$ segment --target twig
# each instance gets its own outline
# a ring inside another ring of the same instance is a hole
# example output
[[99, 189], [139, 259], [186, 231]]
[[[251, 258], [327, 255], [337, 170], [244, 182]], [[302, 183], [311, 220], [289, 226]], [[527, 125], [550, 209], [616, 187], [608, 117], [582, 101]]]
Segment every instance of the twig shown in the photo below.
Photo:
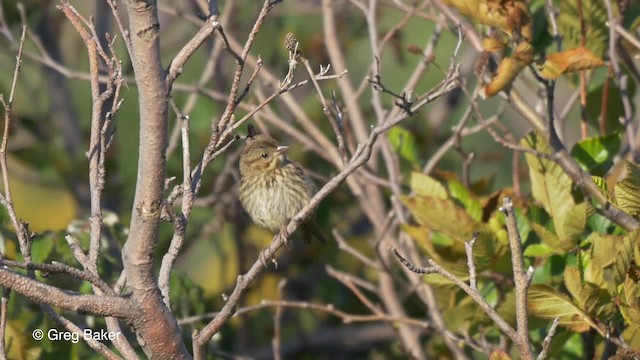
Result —
[[6, 339], [5, 335], [6, 329], [8, 311], [8, 307], [9, 299], [11, 291], [9, 288], [3, 287], [2, 290], [2, 297], [0, 301], [0, 357], [5, 358], [7, 357], [5, 345]]
[[166, 78], [167, 86], [170, 87], [177, 77], [181, 74], [183, 66], [195, 52], [209, 37], [213, 32], [220, 28], [217, 15], [212, 15], [205, 23], [194, 37], [191, 38], [172, 60], [168, 70], [167, 76]]
[[421, 267], [413, 264], [399, 253], [394, 247], [390, 249], [401, 263], [409, 270], [418, 274], [431, 274], [436, 273], [441, 275], [452, 282], [471, 297], [494, 322], [516, 345], [519, 341], [518, 334], [487, 302], [478, 291], [473, 289], [463, 281], [458, 278], [432, 260], [428, 260], [429, 267]]
[[467, 264], [469, 271], [470, 278], [469, 280], [469, 284], [472, 289], [477, 291], [477, 275], [475, 266], [474, 261], [473, 253], [473, 249], [479, 235], [479, 232], [475, 231], [470, 241], [465, 241], [464, 245], [465, 247], [465, 251], [467, 255]]
[[[273, 354], [275, 360], [281, 360], [282, 356], [281, 350], [282, 336], [282, 322], [283, 306], [276, 306], [274, 314], [274, 334], [272, 340]], [[281, 279], [278, 285], [278, 291], [281, 299], [282, 297], [283, 290], [286, 285], [286, 279]]]
[[107, 0], [107, 3], [111, 9], [113, 17], [115, 19], [122, 37], [123, 37], [125, 45], [127, 49], [129, 56], [131, 56], [132, 52], [131, 44], [131, 40], [129, 31], [125, 28], [122, 22], [118, 13], [117, 4], [116, 0]]
[[[413, 95], [412, 91], [404, 91], [399, 94], [396, 93], [384, 86], [381, 78], [379, 69], [375, 73], [379, 75], [374, 75], [373, 79], [368, 80], [371, 85], [376, 92], [380, 92], [388, 94], [392, 96], [398, 100], [394, 104], [405, 112], [410, 116], [413, 116], [414, 114], [411, 109], [413, 107], [414, 103]], [[379, 60], [377, 57], [375, 60], [379, 67]]]
[[555, 318], [552, 323], [544, 339], [542, 349], [537, 358], [537, 360], [542, 360], [546, 359], [549, 348], [550, 348], [551, 342], [555, 334], [557, 327], [559, 323], [559, 318]]
[[44, 304], [76, 312], [105, 316], [112, 316], [122, 318], [130, 318], [133, 312], [129, 300], [118, 296], [98, 295], [88, 295], [61, 289], [35, 280], [13, 271], [6, 267], [0, 267], [0, 285], [7, 287], [39, 304]]
[[616, 23], [614, 27], [614, 30], [621, 36], [635, 47], [640, 50], [640, 42], [637, 37], [636, 37], [630, 33], [622, 26], [618, 23]]
[[505, 197], [503, 201], [503, 206], [499, 209], [505, 214], [511, 251], [512, 265], [515, 285], [516, 303], [516, 313], [518, 340], [516, 342], [523, 359], [533, 359], [530, 346], [528, 322], [528, 315], [527, 296], [529, 285], [529, 274], [533, 269], [525, 271], [522, 252], [522, 241], [518, 230], [513, 203], [509, 197]]
[[362, 292], [359, 288], [355, 286], [356, 281], [353, 280], [356, 279], [352, 276], [336, 270], [329, 266], [326, 266], [325, 268], [328, 274], [332, 277], [339, 281], [348, 288], [371, 312], [377, 315], [382, 315], [383, 313], [379, 306], [374, 305]]
[[0, 146], [0, 169], [2, 173], [4, 192], [4, 196], [0, 196], [0, 201], [7, 210], [19, 242], [20, 250], [26, 262], [30, 260], [30, 255], [31, 237], [25, 224], [18, 219], [14, 206], [12, 196], [9, 178], [9, 172], [7, 162], [7, 150], [12, 118], [12, 107], [19, 73], [20, 73], [22, 58], [22, 53], [26, 36], [27, 27], [23, 26], [18, 52], [16, 58], [16, 65], [14, 69], [13, 78], [8, 102], [5, 101], [3, 94], [0, 94], [0, 102], [3, 106], [4, 114], [4, 125], [2, 139]]
[[547, 3], [545, 9], [547, 13], [547, 17], [550, 21], [551, 25], [553, 38], [556, 42], [556, 51], [560, 52], [562, 48], [562, 38], [559, 33], [557, 22], [556, 17], [557, 19], [557, 12], [556, 7], [552, 0], [547, 0]]
[[111, 296], [115, 296], [117, 295], [109, 285], [90, 271], [84, 271], [61, 263], [41, 264], [14, 261], [12, 260], [0, 260], [0, 266], [14, 267], [29, 270], [37, 270], [46, 274], [53, 273], [62, 273], [70, 275], [76, 278], [90, 283], [98, 288], [106, 294]]
[[341, 319], [345, 323], [368, 322], [373, 322], [380, 321], [394, 323], [400, 323], [410, 325], [422, 329], [429, 329], [430, 325], [428, 322], [410, 318], [402, 318], [390, 316], [384, 314], [380, 315], [362, 315], [350, 314], [337, 309], [332, 305], [319, 304], [307, 302], [291, 301], [282, 301], [264, 300], [258, 305], [238, 309], [237, 315], [239, 315], [265, 308], [274, 307], [286, 307], [293, 308], [310, 309], [331, 314]]
[[609, 30], [609, 56], [612, 67], [617, 79], [623, 106], [624, 116], [620, 119], [625, 129], [628, 144], [636, 162], [640, 156], [638, 146], [635, 135], [637, 127], [633, 122], [633, 114], [628, 85], [628, 76], [622, 70], [619, 62], [617, 50], [618, 38], [617, 33], [615, 29], [618, 23], [613, 10], [613, 7], [610, 0], [604, 0], [607, 9]]
[[[58, 323], [70, 332], [77, 334], [79, 338], [81, 338], [93, 349], [104, 358], [110, 360], [118, 360], [122, 359], [112, 351], [103, 343], [91, 337], [85, 337], [82, 330], [78, 326], [68, 319], [54, 311], [50, 306], [44, 305], [40, 305], [41, 309], [49, 315]], [[122, 333], [118, 333], [118, 337], [123, 337]], [[127, 359], [135, 359], [136, 357], [132, 358], [130, 357]]]
[[[68, 2], [62, 2], [59, 8], [74, 27], [83, 40], [88, 52], [91, 79], [90, 84], [91, 88], [92, 104], [91, 129], [89, 149], [87, 153], [89, 160], [89, 180], [91, 199], [90, 231], [89, 266], [88, 270], [98, 274], [97, 264], [99, 255], [102, 220], [101, 198], [104, 182], [104, 168], [101, 172], [102, 157], [104, 157], [101, 132], [103, 127], [102, 114], [102, 109], [105, 102], [113, 93], [113, 83], [111, 82], [104, 93], [100, 94], [99, 83], [99, 76], [98, 53], [99, 42], [97, 38], [89, 34], [81, 22], [87, 23]], [[114, 74], [110, 73], [110, 77]]]
[[[320, 100], [323, 110], [323, 112], [329, 121], [337, 140], [338, 148], [342, 161], [343, 165], [348, 162], [348, 157], [346, 150], [343, 134], [343, 129], [342, 125], [343, 121], [340, 111], [335, 98], [335, 92], [333, 93], [332, 104], [336, 115], [334, 117], [319, 85], [318, 80], [325, 77], [324, 75], [329, 71], [330, 65], [324, 67], [320, 66], [320, 71], [316, 76], [314, 73], [307, 58], [303, 58], [302, 61], [308, 73]], [[346, 69], [341, 75], [347, 73]]]
[[[580, 105], [581, 127], [581, 135], [583, 140], [588, 137], [588, 132], [587, 103], [587, 75], [586, 70], [582, 70], [579, 72], [580, 90]], [[580, 46], [586, 46], [586, 33], [587, 31], [583, 11], [582, 0], [576, 0], [576, 4], [580, 27]]]
[[[188, 223], [192, 208], [195, 194], [192, 185], [190, 151], [189, 126], [189, 117], [185, 115], [179, 114], [178, 119], [180, 125], [182, 144], [183, 181], [181, 189], [182, 199], [182, 212], [173, 219], [174, 233], [169, 248], [163, 257], [158, 278], [158, 285], [161, 291], [164, 302], [168, 309], [171, 309], [169, 293], [170, 272], [183, 245]], [[173, 101], [171, 101], [175, 111], [178, 111]]]
[[332, 234], [338, 244], [339, 249], [344, 251], [348, 253], [354, 257], [359, 260], [364, 264], [374, 269], [378, 270], [382, 270], [379, 265], [356, 249], [349, 245], [338, 231], [337, 229], [332, 230]]
[[242, 101], [249, 93], [250, 88], [259, 72], [262, 67], [263, 62], [261, 57], [259, 55], [257, 61], [257, 62], [255, 67], [245, 87], [244, 91], [240, 94], [236, 100], [236, 106], [238, 106]]
[[[348, 76], [337, 82], [340, 92], [341, 98], [344, 99], [348, 122], [346, 125], [353, 130], [356, 142], [362, 142], [366, 140], [368, 124], [360, 108], [356, 90]], [[344, 54], [340, 47], [339, 37], [335, 20], [334, 0], [322, 0], [323, 28], [326, 49], [329, 56], [330, 62], [337, 71], [346, 70], [347, 66]], [[361, 8], [364, 13], [364, 6]]]

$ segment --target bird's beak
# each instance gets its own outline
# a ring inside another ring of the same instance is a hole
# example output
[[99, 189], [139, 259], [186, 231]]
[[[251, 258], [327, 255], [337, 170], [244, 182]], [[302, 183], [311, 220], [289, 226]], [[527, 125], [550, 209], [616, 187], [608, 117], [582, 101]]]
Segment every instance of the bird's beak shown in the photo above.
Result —
[[278, 146], [276, 149], [275, 153], [278, 155], [281, 155], [285, 153], [289, 148], [288, 146]]

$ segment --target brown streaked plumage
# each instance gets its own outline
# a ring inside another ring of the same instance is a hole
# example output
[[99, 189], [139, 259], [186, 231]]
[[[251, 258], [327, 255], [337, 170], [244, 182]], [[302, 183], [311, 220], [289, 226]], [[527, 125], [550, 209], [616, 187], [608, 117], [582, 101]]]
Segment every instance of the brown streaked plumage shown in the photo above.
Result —
[[[275, 233], [288, 224], [293, 217], [307, 204], [317, 191], [316, 185], [303, 171], [299, 164], [288, 159], [286, 155], [288, 147], [279, 145], [273, 138], [262, 134], [253, 134], [251, 130], [246, 140], [246, 144], [240, 158], [240, 164], [241, 182], [239, 192], [239, 197], [241, 204], [256, 224]], [[315, 237], [323, 243], [326, 243], [326, 239], [312, 217], [301, 225], [305, 242], [309, 243], [309, 236]]]

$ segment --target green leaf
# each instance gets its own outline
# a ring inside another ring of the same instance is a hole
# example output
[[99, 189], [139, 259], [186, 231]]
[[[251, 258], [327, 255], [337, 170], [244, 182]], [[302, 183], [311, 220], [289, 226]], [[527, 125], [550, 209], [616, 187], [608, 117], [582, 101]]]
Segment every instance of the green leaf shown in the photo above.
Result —
[[541, 239], [543, 243], [551, 247], [556, 249], [561, 250], [560, 247], [561, 243], [557, 236], [551, 232], [541, 225], [536, 223], [530, 223], [531, 227], [536, 234]]
[[592, 180], [603, 193], [608, 193], [608, 186], [606, 181], [603, 177], [597, 176], [592, 176]]
[[591, 249], [591, 258], [594, 265], [603, 268], [609, 267], [614, 263], [616, 254], [615, 243], [621, 239], [615, 236], [593, 233], [585, 240], [592, 244]]
[[588, 315], [579, 308], [564, 294], [558, 292], [548, 285], [533, 285], [529, 288], [528, 297], [528, 304], [532, 314], [538, 317], [546, 319], [552, 319], [559, 318], [559, 324], [569, 328], [577, 332], [585, 332], [591, 327], [598, 327], [589, 317]]
[[608, 284], [605, 280], [603, 268], [594, 263], [589, 252], [585, 251], [583, 252], [579, 252], [578, 254], [583, 277], [585, 283], [589, 283], [602, 288], [606, 288]]
[[561, 281], [564, 274], [564, 270], [567, 265], [567, 256], [553, 254], [545, 259], [541, 264], [537, 267], [533, 277], [532, 282], [536, 284], [544, 284]]
[[620, 148], [621, 144], [619, 134], [610, 134], [605, 136], [589, 138], [581, 141], [576, 144], [571, 151], [573, 158], [588, 172], [593, 175], [600, 176], [604, 176], [606, 172], [610, 169], [613, 164], [613, 159]]
[[556, 253], [555, 249], [545, 244], [541, 243], [539, 244], [535, 244], [527, 246], [523, 253], [524, 256], [533, 257], [543, 258]]
[[607, 320], [611, 319], [615, 312], [615, 308], [610, 293], [605, 289], [599, 288], [590, 284], [586, 284], [581, 290], [582, 303], [580, 305], [585, 312], [601, 320]]
[[389, 131], [387, 136], [392, 147], [402, 158], [408, 161], [413, 165], [418, 165], [418, 150], [414, 136], [411, 132], [400, 126], [394, 126]]
[[[623, 97], [618, 86], [611, 86], [616, 82], [606, 67], [593, 71], [591, 79], [588, 86], [586, 114], [590, 124], [598, 124], [604, 114], [605, 120], [605, 133], [621, 132], [624, 131], [624, 126], [617, 120], [624, 115]], [[634, 98], [636, 83], [635, 81], [629, 81], [626, 95], [630, 98]], [[622, 72], [629, 76], [633, 76], [624, 67]], [[602, 107], [606, 105], [604, 112]]]
[[475, 263], [478, 271], [481, 271], [494, 264], [499, 262], [504, 258], [509, 248], [508, 245], [498, 240], [496, 237], [486, 224], [482, 224], [477, 229], [478, 233], [478, 237], [474, 247], [474, 251]]
[[614, 192], [617, 206], [624, 211], [635, 217], [640, 215], [640, 167], [637, 165], [627, 161], [626, 165], [627, 175], [625, 179], [615, 185]]
[[563, 281], [567, 289], [573, 298], [576, 299], [580, 304], [581, 300], [580, 292], [583, 287], [582, 277], [578, 268], [574, 266], [569, 266], [565, 268], [564, 277]]
[[[571, 193], [571, 187], [572, 183], [569, 177], [556, 163], [550, 160], [541, 158], [531, 154], [526, 154], [525, 158], [529, 167], [532, 186], [533, 197], [539, 201], [551, 218], [554, 223], [556, 232], [560, 240], [565, 240], [575, 235], [575, 228], [565, 227], [565, 222], [575, 207], [575, 203]], [[535, 134], [531, 134], [522, 140], [523, 145], [544, 153], [548, 153], [550, 148]]]
[[517, 322], [516, 317], [516, 305], [515, 300], [516, 302], [515, 290], [512, 289], [505, 293], [503, 300], [496, 309], [498, 313], [506, 322], [515, 327]]
[[603, 234], [607, 233], [609, 228], [613, 225], [612, 221], [601, 215], [597, 213], [589, 216], [587, 223], [591, 230], [597, 233]]
[[447, 184], [450, 193], [452, 197], [459, 201], [464, 207], [467, 212], [474, 220], [478, 222], [482, 220], [482, 207], [479, 200], [459, 181], [455, 179], [448, 179]]
[[531, 43], [533, 44], [536, 55], [544, 55], [546, 48], [554, 41], [548, 30], [548, 21], [546, 11], [546, 2], [540, 1], [532, 1], [529, 6], [532, 14], [533, 28], [533, 34]]
[[428, 196], [437, 198], [442, 199], [447, 199], [447, 192], [445, 187], [439, 182], [433, 178], [427, 175], [418, 172], [414, 172], [411, 174], [410, 185], [412, 191], [419, 195]]
[[560, 223], [561, 231], [556, 231], [560, 234], [564, 234], [565, 238], [560, 239], [564, 242], [574, 243], [578, 241], [583, 233], [586, 226], [587, 218], [587, 214], [588, 202], [583, 202], [569, 209], [563, 218], [562, 222]]
[[424, 252], [428, 258], [432, 259], [445, 268], [450, 269], [460, 266], [459, 262], [464, 253], [464, 249], [463, 246], [452, 246], [454, 242], [449, 239], [450, 244], [444, 245], [437, 243], [436, 234], [425, 226], [412, 226], [404, 223], [401, 227], [402, 231], [409, 235], [423, 253]]

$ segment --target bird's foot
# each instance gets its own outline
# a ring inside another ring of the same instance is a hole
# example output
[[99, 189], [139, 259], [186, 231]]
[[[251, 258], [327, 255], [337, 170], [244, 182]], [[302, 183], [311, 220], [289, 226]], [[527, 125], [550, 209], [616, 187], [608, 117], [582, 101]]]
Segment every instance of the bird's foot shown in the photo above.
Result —
[[[267, 249], [264, 249], [264, 250], [260, 252], [259, 259], [259, 260], [261, 263], [265, 268], [265, 269], [269, 269], [269, 267], [268, 263], [269, 259], [266, 257], [265, 253]], [[277, 261], [274, 256], [273, 258], [270, 259], [270, 262], [274, 265], [274, 269], [276, 269], [277, 271], [278, 265]]]
[[290, 235], [287, 229], [287, 225], [282, 225], [284, 226], [281, 226], [278, 236], [282, 238], [283, 241], [285, 246], [290, 249], [291, 249], [292, 245], [290, 241], [289, 242], [289, 237]]
[[264, 251], [261, 251], [259, 256], [259, 260], [263, 266], [267, 269], [269, 268], [266, 257], [264, 253]]

